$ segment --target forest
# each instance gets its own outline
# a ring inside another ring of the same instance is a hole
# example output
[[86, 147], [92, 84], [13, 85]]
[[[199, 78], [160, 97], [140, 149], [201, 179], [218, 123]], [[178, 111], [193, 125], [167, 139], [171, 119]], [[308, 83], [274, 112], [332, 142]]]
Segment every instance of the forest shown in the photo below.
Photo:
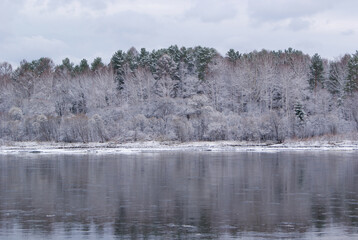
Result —
[[358, 52], [342, 56], [333, 60], [323, 59], [318, 53], [312, 56], [291, 48], [281, 51], [271, 51], [265, 50], [242, 53], [231, 49], [223, 56], [214, 49], [200, 46], [187, 48], [174, 45], [168, 48], [150, 51], [143, 48], [138, 51], [133, 47], [127, 51], [119, 50], [113, 54], [110, 63], [105, 64], [99, 56], [90, 63], [84, 58], [77, 66], [67, 58], [58, 66], [49, 58], [45, 57], [31, 61], [23, 60], [15, 70], [7, 61], [0, 64], [0, 141], [45, 141], [68, 142], [98, 142], [115, 141], [119, 142], [142, 141], [207, 141], [228, 140], [274, 142], [283, 142], [289, 139], [306, 139], [318, 136], [340, 136], [344, 138], [358, 138]]

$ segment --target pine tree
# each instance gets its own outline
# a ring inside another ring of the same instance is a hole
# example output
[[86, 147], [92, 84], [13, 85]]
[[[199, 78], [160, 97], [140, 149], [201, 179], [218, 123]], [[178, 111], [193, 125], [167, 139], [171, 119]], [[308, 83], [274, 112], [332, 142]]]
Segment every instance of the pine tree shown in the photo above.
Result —
[[234, 63], [236, 63], [237, 60], [241, 58], [241, 53], [240, 55], [239, 51], [235, 51], [234, 49], [230, 49], [227, 53], [226, 55], [229, 60]]
[[115, 81], [117, 84], [117, 90], [121, 90], [123, 89], [125, 74], [125, 64], [126, 54], [121, 50], [119, 50], [112, 56], [111, 61], [111, 65], [113, 69], [115, 76]]
[[79, 71], [82, 73], [87, 72], [90, 68], [88, 63], [86, 59], [82, 59], [79, 65]]
[[347, 83], [345, 89], [346, 92], [350, 93], [354, 92], [358, 90], [358, 51], [356, 51], [356, 52], [352, 57], [348, 63], [348, 72]]
[[60, 68], [70, 73], [72, 73], [74, 68], [74, 63], [70, 62], [70, 59], [68, 58], [66, 58], [62, 60], [62, 66], [61, 64]]
[[159, 59], [161, 56], [160, 50], [156, 51], [157, 50], [153, 50], [150, 54], [149, 59], [149, 66], [152, 73], [154, 75], [156, 71], [157, 67], [157, 63]]
[[80, 63], [80, 64], [75, 66], [74, 71], [77, 74], [82, 74], [87, 72], [91, 69], [90, 68], [86, 59], [82, 59]]
[[296, 104], [295, 104], [294, 108], [295, 114], [297, 117], [301, 122], [305, 120], [304, 119], [305, 113], [304, 113], [302, 104], [298, 103]]
[[150, 62], [150, 54], [145, 48], [141, 48], [141, 50], [138, 58], [138, 62], [140, 66], [144, 67], [149, 66]]
[[96, 57], [98, 58], [95, 58], [93, 62], [91, 64], [91, 70], [94, 71], [99, 70], [99, 69], [104, 67], [104, 65], [102, 61], [101, 57]]
[[133, 47], [131, 47], [127, 52], [125, 59], [126, 63], [128, 63], [130, 69], [133, 74], [134, 70], [138, 68], [138, 64], [139, 54], [137, 50]]
[[183, 47], [181, 48], [182, 56], [183, 60], [187, 67], [188, 71], [192, 73], [194, 71], [195, 65], [195, 58], [194, 49], [192, 48], [187, 48]]
[[173, 45], [168, 48], [168, 53], [174, 61], [174, 62], [178, 63], [180, 62], [182, 57], [182, 53], [179, 49], [177, 45]]
[[38, 77], [45, 73], [50, 74], [52, 71], [54, 67], [54, 64], [51, 59], [43, 57], [37, 60], [33, 60], [30, 64], [29, 62], [28, 65], [29, 70], [33, 72], [35, 76], [39, 76]]
[[311, 62], [309, 77], [309, 85], [311, 90], [316, 90], [319, 85], [322, 87], [323, 87], [324, 77], [324, 73], [323, 62], [320, 56], [317, 53], [312, 57]]
[[204, 80], [206, 70], [208, 65], [212, 59], [217, 53], [215, 49], [211, 48], [201, 47], [199, 46], [194, 49], [196, 53], [196, 59], [197, 65], [198, 77], [200, 80]]

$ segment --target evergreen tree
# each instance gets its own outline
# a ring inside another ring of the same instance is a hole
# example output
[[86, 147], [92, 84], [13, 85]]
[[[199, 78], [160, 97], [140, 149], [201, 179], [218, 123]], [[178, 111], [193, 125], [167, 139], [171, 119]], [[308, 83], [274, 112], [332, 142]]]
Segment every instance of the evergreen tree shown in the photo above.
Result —
[[200, 80], [204, 80], [206, 70], [208, 65], [212, 59], [217, 53], [215, 49], [211, 48], [201, 47], [199, 46], [194, 49], [196, 53], [197, 59], [196, 57], [197, 65], [198, 77]]
[[111, 64], [115, 74], [117, 71], [123, 69], [125, 62], [126, 57], [126, 53], [121, 50], [117, 50], [119, 51], [115, 52], [111, 59]]
[[82, 74], [88, 72], [90, 69], [89, 65], [86, 59], [82, 59], [80, 63], [80, 64], [75, 66], [74, 71], [77, 74]]
[[66, 58], [62, 60], [62, 66], [66, 69], [71, 72], [73, 69], [74, 63], [70, 62], [70, 59], [68, 58]]
[[144, 67], [149, 66], [150, 62], [150, 54], [145, 48], [141, 48], [141, 50], [138, 58], [138, 62], [140, 66]]
[[104, 65], [102, 61], [101, 57], [96, 57], [98, 58], [95, 58], [93, 62], [91, 64], [91, 70], [94, 71], [99, 70], [99, 69], [104, 67]]
[[121, 90], [123, 89], [125, 74], [125, 64], [126, 54], [121, 50], [119, 50], [112, 56], [111, 61], [111, 65], [113, 69], [115, 76], [115, 81], [117, 84], [117, 90]]
[[174, 62], [179, 63], [181, 61], [182, 55], [182, 54], [177, 45], [173, 45], [168, 48], [168, 53], [174, 61]]
[[64, 76], [73, 77], [75, 70], [74, 63], [69, 60], [71, 59], [68, 58], [66, 58], [62, 60], [62, 64], [56, 66], [55, 71], [58, 76], [62, 75]]
[[298, 103], [296, 104], [295, 104], [294, 108], [295, 114], [297, 117], [301, 122], [305, 120], [304, 119], [305, 113], [304, 113], [302, 104]]
[[51, 59], [43, 57], [37, 60], [33, 60], [31, 63], [25, 63], [27, 64], [26, 68], [30, 71], [32, 71], [34, 75], [39, 77], [40, 76], [44, 74], [50, 74], [52, 71], [54, 67], [54, 64]]
[[323, 62], [320, 56], [317, 53], [312, 57], [311, 62], [309, 77], [309, 85], [311, 90], [316, 90], [319, 85], [323, 88], [324, 74]]
[[153, 75], [154, 75], [157, 69], [157, 63], [160, 58], [163, 54], [163, 51], [159, 50], [153, 50], [150, 55], [150, 59], [149, 63], [150, 65], [150, 69]]
[[184, 62], [187, 66], [189, 72], [193, 72], [196, 64], [195, 63], [195, 58], [194, 49], [192, 48], [188, 48], [182, 47], [181, 49], [182, 55], [182, 59], [183, 57]]
[[125, 60], [128, 64], [131, 71], [134, 72], [134, 70], [138, 68], [138, 61], [139, 55], [137, 51], [134, 47], [133, 47], [128, 50], [126, 55]]
[[358, 90], [358, 51], [356, 51], [356, 52], [352, 57], [348, 63], [348, 73], [347, 82], [345, 90], [346, 92], [350, 93], [354, 92]]
[[239, 51], [235, 51], [234, 49], [230, 49], [227, 53], [226, 55], [229, 60], [234, 63], [236, 63], [237, 60], [241, 58], [241, 53], [240, 55]]
[[89, 71], [90, 68], [88, 63], [86, 59], [82, 59], [79, 65], [79, 69], [81, 73], [83, 73]]

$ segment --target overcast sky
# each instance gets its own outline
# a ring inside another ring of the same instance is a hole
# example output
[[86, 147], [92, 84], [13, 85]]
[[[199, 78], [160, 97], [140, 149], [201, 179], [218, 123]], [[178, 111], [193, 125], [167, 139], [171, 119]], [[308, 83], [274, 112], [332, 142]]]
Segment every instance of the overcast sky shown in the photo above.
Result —
[[224, 55], [231, 48], [243, 52], [249, 52], [256, 49], [281, 50], [291, 47], [312, 55], [317, 52], [323, 57], [333, 59], [347, 53], [354, 53], [358, 48], [358, 1], [354, 0], [0, 0], [0, 61], [7, 61], [16, 65], [23, 59], [32, 60], [42, 57], [51, 57], [57, 64], [66, 57], [77, 63], [84, 57], [91, 62], [98, 55], [107, 63], [114, 52], [120, 49], [127, 50], [133, 46], [139, 49], [144, 47], [149, 50], [167, 47], [173, 45], [190, 47], [199, 45], [214, 48]]

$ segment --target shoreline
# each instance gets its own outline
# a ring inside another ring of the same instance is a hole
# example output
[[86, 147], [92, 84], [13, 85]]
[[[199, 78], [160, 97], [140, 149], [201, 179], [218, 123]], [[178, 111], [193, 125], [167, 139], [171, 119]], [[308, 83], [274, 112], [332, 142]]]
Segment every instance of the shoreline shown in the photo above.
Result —
[[74, 143], [40, 142], [11, 142], [0, 145], [0, 155], [9, 154], [121, 154], [166, 152], [179, 151], [202, 152], [268, 152], [291, 151], [358, 151], [358, 141], [344, 140], [341, 141], [291, 141], [277, 144], [271, 143], [249, 142], [241, 141], [189, 142], [161, 142], [157, 141], [135, 142], [121, 143], [113, 142], [99, 143], [95, 142], [87, 143]]

